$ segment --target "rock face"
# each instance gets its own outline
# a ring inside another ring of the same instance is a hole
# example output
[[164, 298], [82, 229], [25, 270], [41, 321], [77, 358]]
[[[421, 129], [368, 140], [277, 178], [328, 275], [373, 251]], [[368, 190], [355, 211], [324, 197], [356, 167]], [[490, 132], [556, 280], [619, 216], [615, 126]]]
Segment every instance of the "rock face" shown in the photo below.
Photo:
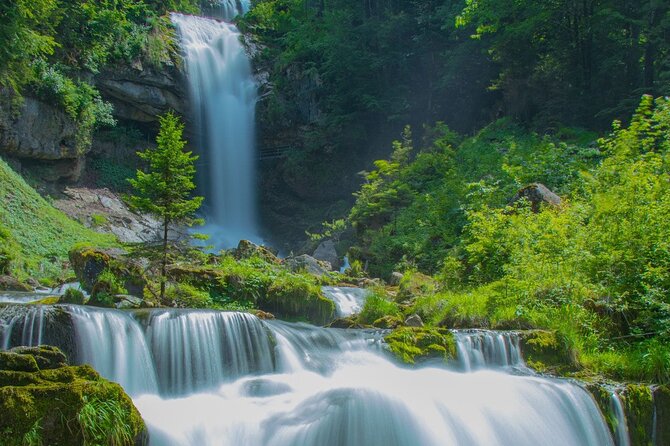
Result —
[[13, 277], [6, 275], [0, 275], [0, 291], [32, 291], [32, 287], [19, 281], [19, 280]]
[[157, 122], [158, 116], [170, 110], [174, 110], [180, 115], [184, 116], [188, 115], [188, 104], [183, 72], [177, 67], [173, 65], [165, 67], [159, 71], [153, 68], [136, 65], [134, 66], [117, 66], [103, 71], [93, 79], [104, 99], [110, 101], [114, 106], [114, 113], [118, 118], [142, 123], [152, 123]]
[[238, 247], [234, 250], [233, 255], [238, 260], [250, 258], [256, 256], [270, 263], [277, 264], [281, 263], [280, 259], [266, 247], [257, 245], [248, 240], [240, 240]]
[[157, 240], [161, 237], [160, 230], [160, 223], [151, 216], [132, 212], [118, 196], [107, 189], [94, 189], [69, 187], [64, 190], [65, 197], [54, 201], [54, 206], [62, 211], [70, 217], [99, 232], [115, 234], [121, 242], [130, 243], [149, 242]]
[[[125, 251], [117, 248], [105, 249], [86, 247], [77, 247], [70, 251], [69, 258], [75, 274], [83, 289], [91, 294], [99, 281], [100, 275], [106, 270], [110, 271], [122, 284], [130, 295], [143, 295], [146, 281], [142, 265], [128, 258]], [[88, 303], [95, 303], [93, 297]]]
[[67, 366], [64, 354], [54, 347], [41, 346], [34, 348], [21, 348], [0, 354], [0, 443], [9, 446], [21, 446], [27, 444], [62, 445], [113, 444], [126, 446], [147, 444], [148, 438], [143, 420], [131, 400], [119, 385], [105, 380], [89, 366]]
[[339, 269], [341, 262], [336, 250], [334, 242], [329, 239], [323, 241], [319, 244], [317, 248], [314, 252], [312, 256], [317, 260], [329, 262], [331, 264], [332, 268]]
[[75, 123], [61, 110], [31, 97], [25, 97], [17, 113], [13, 114], [7, 98], [3, 96], [0, 105], [0, 152], [19, 158], [25, 158], [43, 160], [75, 159], [80, 156], [75, 144], [77, 128]]
[[542, 204], [554, 207], [560, 206], [562, 202], [561, 198], [542, 184], [538, 183], [533, 183], [519, 190], [512, 200], [513, 204], [514, 203], [524, 198], [530, 202], [532, 211], [535, 212], [539, 212]]

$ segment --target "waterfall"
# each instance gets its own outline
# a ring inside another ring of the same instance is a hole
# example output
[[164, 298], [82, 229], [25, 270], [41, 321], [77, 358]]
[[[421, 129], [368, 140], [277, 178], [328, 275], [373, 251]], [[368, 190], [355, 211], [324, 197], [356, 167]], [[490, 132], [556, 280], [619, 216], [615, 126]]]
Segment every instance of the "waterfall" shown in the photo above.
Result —
[[321, 288], [326, 297], [334, 302], [336, 307], [336, 313], [338, 317], [344, 317], [359, 313], [362, 309], [369, 292], [365, 289], [353, 287], [335, 287], [325, 286]]
[[518, 337], [515, 333], [507, 332], [499, 332], [483, 330], [455, 330], [454, 333], [456, 344], [457, 356], [459, 367], [465, 371], [471, 371], [475, 369], [498, 367], [502, 367], [525, 366], [520, 353], [519, 341]]
[[[615, 436], [615, 442], [616, 446], [630, 446], [630, 437], [623, 407], [620, 396], [616, 390], [612, 390], [610, 396], [610, 407], [614, 416], [616, 421]], [[652, 444], [656, 444], [653, 441]]]
[[181, 395], [214, 388], [226, 380], [257, 373], [268, 373], [274, 370], [273, 348], [270, 341], [269, 333], [257, 318], [249, 314], [200, 311], [166, 310], [152, 313], [149, 320], [147, 334], [159, 376], [161, 393], [165, 395]]
[[[256, 86], [249, 59], [240, 40], [241, 36], [235, 25], [211, 19], [177, 14], [172, 14], [172, 21], [176, 25], [185, 57], [187, 74], [199, 145], [198, 177], [199, 187], [205, 198], [206, 225], [203, 231], [211, 235], [210, 241], [219, 248], [235, 246], [240, 239], [259, 241], [256, 217], [255, 174], [255, 105], [257, 97]], [[249, 8], [249, 1], [226, 0], [221, 2], [217, 10], [222, 18], [229, 19]]]
[[[454, 332], [459, 348], [459, 370], [437, 365], [414, 368], [400, 367], [381, 346], [384, 331], [331, 329], [300, 323], [261, 320], [249, 314], [198, 310], [148, 310], [126, 311], [77, 306], [11, 305], [0, 310], [0, 328], [4, 349], [25, 342], [74, 343], [77, 363], [89, 362], [105, 376], [118, 381], [127, 389], [148, 425], [152, 446], [242, 444], [277, 446], [363, 445], [367, 446], [456, 445], [530, 446], [540, 444], [552, 446], [616, 445], [593, 398], [584, 389], [570, 381], [537, 376], [523, 369], [515, 334], [472, 330]], [[75, 332], [74, 340], [63, 337], [65, 332]], [[520, 366], [511, 374], [509, 366]]]

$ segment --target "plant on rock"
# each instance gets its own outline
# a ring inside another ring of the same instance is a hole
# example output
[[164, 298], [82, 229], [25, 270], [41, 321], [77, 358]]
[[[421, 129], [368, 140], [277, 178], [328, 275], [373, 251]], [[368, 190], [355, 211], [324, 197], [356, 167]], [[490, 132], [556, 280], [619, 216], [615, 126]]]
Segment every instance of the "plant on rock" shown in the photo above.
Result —
[[193, 217], [203, 201], [203, 197], [193, 197], [195, 168], [194, 162], [199, 158], [184, 150], [186, 143], [182, 138], [184, 125], [177, 116], [170, 112], [160, 118], [160, 130], [156, 140], [158, 147], [137, 153], [148, 164], [147, 171], [137, 170], [136, 178], [129, 180], [135, 192], [129, 198], [131, 205], [136, 209], [156, 215], [162, 221], [163, 237], [159, 250], [160, 264], [160, 300], [165, 301], [166, 279], [166, 270], [170, 255], [171, 245], [168, 235], [170, 226], [176, 223], [191, 226], [199, 221]]

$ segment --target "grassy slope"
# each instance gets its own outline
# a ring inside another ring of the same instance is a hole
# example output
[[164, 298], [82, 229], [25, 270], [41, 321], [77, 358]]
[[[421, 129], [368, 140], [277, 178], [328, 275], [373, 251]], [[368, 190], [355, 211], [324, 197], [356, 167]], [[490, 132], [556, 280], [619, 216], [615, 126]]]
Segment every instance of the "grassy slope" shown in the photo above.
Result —
[[86, 242], [100, 246], [110, 246], [116, 243], [112, 236], [100, 234], [86, 228], [53, 207], [4, 162], [0, 159], [0, 225], [9, 230], [12, 239], [17, 243], [19, 248], [12, 268], [14, 273], [19, 277], [31, 276], [40, 279], [56, 279], [63, 275], [63, 262], [67, 261], [68, 250], [77, 242]]

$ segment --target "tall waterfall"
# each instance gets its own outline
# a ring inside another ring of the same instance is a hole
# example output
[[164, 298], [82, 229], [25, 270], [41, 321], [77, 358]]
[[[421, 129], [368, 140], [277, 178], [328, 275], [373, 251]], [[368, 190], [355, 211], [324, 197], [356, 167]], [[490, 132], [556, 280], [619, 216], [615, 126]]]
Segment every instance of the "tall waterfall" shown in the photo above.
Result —
[[[232, 247], [242, 238], [259, 241], [256, 216], [255, 175], [255, 108], [257, 93], [249, 59], [240, 40], [241, 36], [235, 25], [213, 19], [177, 14], [172, 14], [172, 20], [177, 28], [185, 58], [195, 124], [199, 134], [200, 158], [198, 162], [198, 180], [200, 189], [205, 197], [206, 226], [203, 231], [210, 234], [212, 243], [218, 247]], [[248, 10], [250, 1], [225, 0], [213, 11], [223, 19], [229, 19]]]
[[[51, 342], [73, 350], [78, 362], [89, 362], [108, 378], [117, 380], [128, 390], [149, 427], [152, 446], [237, 444], [241, 445], [362, 446], [444, 445], [586, 445], [614, 446], [614, 441], [593, 399], [584, 389], [569, 381], [539, 377], [519, 367], [512, 373], [505, 367], [523, 365], [514, 335], [482, 331], [457, 331], [459, 365], [470, 364], [453, 370], [439, 365], [408, 370], [389, 359], [382, 346], [382, 333], [375, 330], [339, 330], [278, 321], [262, 321], [248, 314], [185, 310], [144, 310], [129, 312], [74, 306], [11, 305], [0, 311], [0, 336], [4, 349], [22, 343]], [[71, 338], [52, 335], [57, 321], [77, 335]]]

